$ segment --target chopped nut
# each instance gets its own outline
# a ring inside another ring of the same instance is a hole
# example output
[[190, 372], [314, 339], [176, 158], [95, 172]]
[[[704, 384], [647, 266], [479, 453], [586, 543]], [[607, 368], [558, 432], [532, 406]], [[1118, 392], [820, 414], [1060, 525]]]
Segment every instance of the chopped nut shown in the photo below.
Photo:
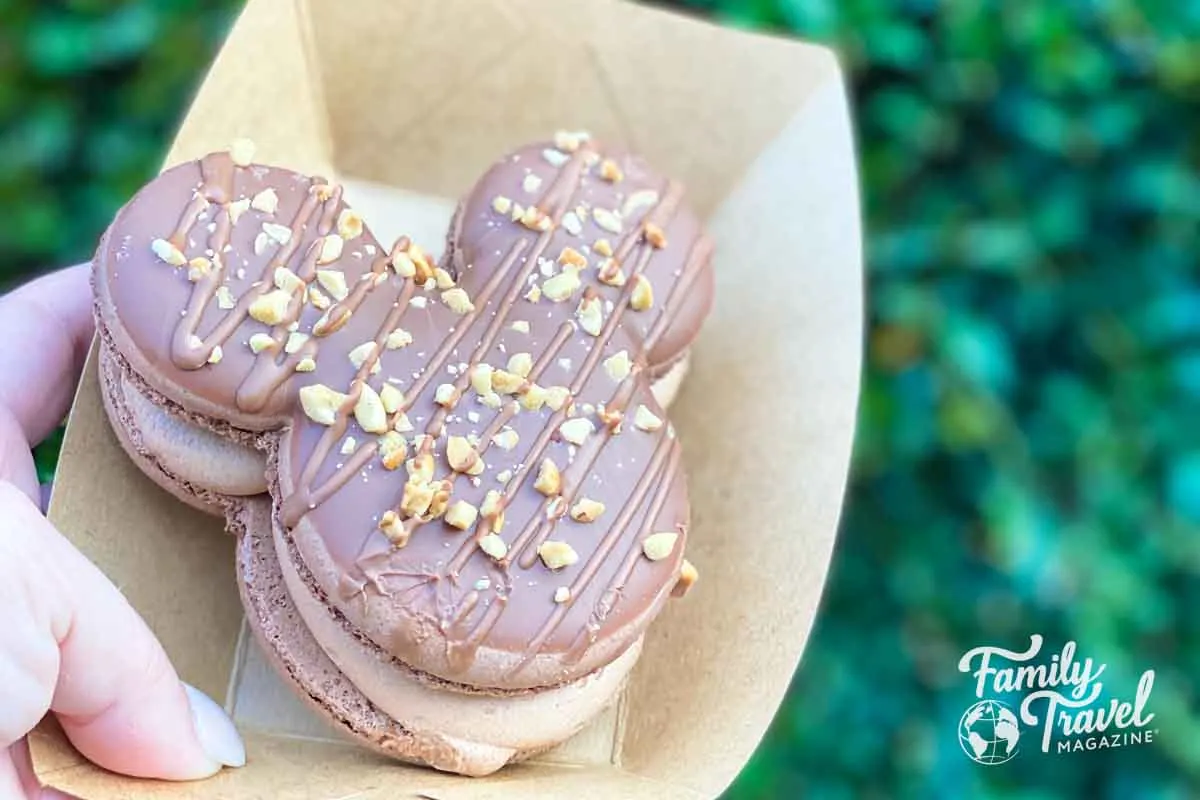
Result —
[[188, 263], [187, 259], [181, 251], [172, 243], [164, 239], [156, 238], [151, 242], [151, 248], [154, 254], [162, 261], [172, 266], [182, 266]]
[[671, 593], [672, 596], [677, 598], [685, 596], [690, 589], [699, 579], [699, 573], [692, 563], [685, 558], [682, 562], [681, 571], [678, 579]]
[[273, 188], [267, 188], [255, 195], [250, 204], [250, 208], [269, 214], [274, 214], [277, 209], [279, 200], [278, 196]]
[[264, 222], [262, 225], [262, 231], [267, 237], [281, 245], [285, 245], [289, 242], [292, 235], [292, 231], [290, 227], [276, 223]]
[[529, 193], [534, 193], [542, 186], [542, 178], [535, 174], [531, 173], [525, 176], [522, 183], [523, 190]]
[[249, 166], [252, 162], [255, 154], [256, 146], [254, 142], [247, 138], [238, 138], [233, 140], [229, 149], [231, 159], [236, 166], [243, 167]]
[[576, 236], [581, 236], [583, 231], [582, 223], [578, 215], [573, 211], [566, 213], [562, 219], [562, 227], [570, 234]]
[[378, 445], [384, 467], [389, 470], [396, 470], [404, 461], [407, 454], [407, 443], [402, 435], [394, 431], [389, 431], [378, 438]]
[[220, 345], [216, 345], [210, 353], [207, 363], [214, 364], [219, 364], [223, 357], [223, 350]]
[[412, 343], [413, 339], [412, 335], [408, 331], [398, 328], [389, 333], [385, 343], [386, 349], [391, 350], [402, 348]]
[[590, 139], [590, 134], [583, 131], [567, 132], [569, 131], [557, 131], [554, 138], [555, 146], [561, 150], [570, 153], [575, 152], [582, 144]]
[[592, 247], [592, 250], [599, 255], [605, 257], [612, 257], [614, 253], [611, 244], [608, 239], [601, 238], [596, 241]]
[[314, 359], [310, 357], [303, 357], [298, 363], [295, 368], [295, 372], [301, 372], [306, 373], [315, 371], [316, 367], [316, 363]]
[[340, 453], [343, 455], [351, 455], [357, 449], [357, 440], [351, 436], [345, 439], [340, 449]]
[[503, 484], [511, 480], [512, 476], [512, 471], [509, 469], [505, 469], [496, 475], [496, 481]]
[[[362, 365], [375, 357], [376, 349], [376, 344], [372, 341], [368, 341], [357, 346], [349, 352], [348, 357], [353, 366], [357, 369], [361, 369]], [[370, 371], [372, 375], [380, 371], [381, 366], [378, 360], [375, 360]]]
[[599, 336], [603, 327], [603, 318], [601, 301], [599, 297], [593, 297], [581, 299], [576, 313], [580, 326], [584, 331], [593, 336]]
[[310, 193], [318, 199], [322, 203], [326, 202], [334, 196], [334, 187], [327, 183], [322, 182], [313, 184], [309, 189]]
[[440, 384], [435, 391], [435, 402], [442, 407], [449, 409], [454, 407], [460, 398], [461, 393], [454, 384]]
[[592, 217], [596, 224], [601, 228], [610, 233], [617, 234], [621, 233], [623, 229], [621, 217], [616, 212], [598, 207], [593, 210]]
[[323, 265], [331, 263], [337, 260], [341, 256], [344, 246], [344, 240], [339, 234], [329, 234], [321, 239], [317, 245], [319, 247], [317, 263]]
[[581, 285], [577, 272], [568, 268], [563, 272], [545, 281], [542, 287], [542, 292], [546, 297], [555, 302], [561, 302], [569, 299]]
[[642, 547], [644, 555], [652, 561], [658, 561], [664, 559], [670, 555], [674, 548], [679, 535], [677, 532], [655, 532], [643, 540]]
[[575, 564], [578, 560], [578, 554], [568, 543], [558, 540], [548, 540], [538, 547], [538, 555], [546, 566], [552, 570], [558, 570]]
[[451, 526], [460, 530], [468, 530], [475, 522], [478, 515], [478, 508], [463, 500], [459, 500], [452, 504], [445, 513], [445, 522]]
[[594, 432], [595, 428], [593, 423], [588, 419], [584, 417], [577, 417], [563, 422], [559, 428], [559, 432], [566, 441], [576, 445], [582, 445], [590, 434]]
[[657, 431], [662, 427], [663, 421], [648, 408], [644, 405], [639, 405], [635, 413], [634, 424], [638, 429], [645, 431]]
[[520, 333], [527, 334], [530, 332], [530, 327], [528, 321], [522, 320], [518, 320], [513, 322], [510, 326], [512, 330]]
[[433, 270], [437, 288], [441, 290], [447, 290], [455, 287], [455, 282], [451, 275], [443, 268], [437, 267]]
[[561, 495], [550, 499], [546, 504], [544, 511], [546, 519], [553, 521], [559, 519], [567, 514], [567, 501]]
[[516, 431], [511, 428], [506, 427], [501, 431], [492, 436], [492, 442], [497, 446], [506, 451], [510, 451], [515, 448], [519, 441], [519, 437]]
[[486, 518], [492, 517], [501, 512], [503, 509], [501, 501], [503, 496], [499, 491], [493, 489], [488, 491], [482, 504], [480, 510], [482, 515]]
[[293, 271], [286, 267], [280, 267], [276, 268], [273, 274], [274, 284], [278, 289], [294, 294], [298, 290], [303, 290], [305, 283]]
[[626, 277], [622, 268], [617, 260], [613, 258], [608, 258], [601, 262], [598, 271], [598, 279], [603, 283], [610, 286], [620, 287], [625, 285], [626, 281]]
[[268, 237], [266, 233], [260, 231], [256, 236], [253, 245], [253, 252], [257, 255], [262, 255], [270, 244], [270, 237]]
[[547, 394], [546, 390], [536, 384], [527, 384], [521, 393], [520, 402], [521, 406], [527, 410], [532, 411], [538, 411], [545, 403]]
[[600, 166], [600, 175], [602, 179], [614, 183], [621, 181], [623, 178], [623, 173], [618, 164], [614, 161], [610, 159], [605, 159]]
[[557, 263], [561, 265], [569, 265], [581, 269], [587, 268], [588, 262], [586, 258], [583, 254], [571, 247], [564, 247], [557, 259]]
[[493, 391], [493, 369], [489, 364], [480, 363], [471, 368], [470, 373], [470, 382], [473, 389], [480, 395], [485, 395]]
[[517, 222], [524, 216], [525, 210], [524, 206], [518, 203], [513, 203], [510, 212], [510, 221]]
[[667, 240], [665, 232], [660, 226], [652, 222], [645, 222], [643, 228], [643, 234], [647, 242], [656, 249], [664, 249], [667, 245]]
[[243, 199], [229, 203], [227, 208], [231, 224], [235, 225], [242, 214], [250, 208], [251, 201], [248, 197]]
[[404, 404], [404, 397], [403, 393], [390, 383], [385, 383], [379, 391], [380, 397], [386, 413], [393, 414], [400, 410]]
[[546, 388], [546, 397], [545, 402], [553, 411], [560, 411], [566, 404], [570, 396], [570, 391], [567, 387], [559, 386]]
[[394, 430], [403, 433], [411, 432], [414, 428], [406, 413], [399, 412], [396, 416], [393, 426]]
[[621, 350], [603, 362], [604, 369], [610, 378], [615, 381], [622, 381], [629, 376], [632, 369], [632, 363], [626, 350]]
[[275, 345], [275, 341], [273, 337], [266, 333], [259, 332], [251, 335], [249, 339], [249, 346], [252, 352], [257, 355], [265, 350], [272, 349]]
[[410, 256], [402, 252], [392, 253], [391, 261], [391, 265], [393, 269], [400, 277], [411, 278], [416, 275], [416, 264]]
[[337, 220], [336, 227], [339, 236], [346, 240], [353, 240], [362, 234], [363, 230], [363, 222], [361, 216], [356, 212], [348, 208], [341, 211]]
[[506, 216], [511, 210], [512, 206], [512, 201], [508, 197], [501, 195], [496, 195], [492, 201], [492, 207], [495, 212]]
[[349, 320], [352, 314], [348, 309], [340, 307], [330, 309], [313, 325], [313, 336], [322, 337], [330, 335], [343, 327]]
[[540, 286], [534, 284], [524, 296], [525, 299], [533, 303], [538, 303], [542, 295], [542, 290]]
[[[427, 483], [432, 480], [435, 466], [433, 455], [428, 452], [420, 452], [406, 463], [406, 470], [411, 480]], [[421, 447], [420, 441], [423, 437], [418, 436], [414, 441], [414, 446]]]
[[209, 259], [202, 257], [197, 257], [191, 259], [188, 263], [189, 268], [188, 273], [188, 280], [195, 283], [210, 274], [213, 265]]
[[605, 504], [585, 497], [577, 501], [570, 509], [570, 517], [577, 522], [589, 523], [594, 521], [605, 512]]
[[561, 490], [561, 473], [553, 461], [549, 458], [543, 458], [535, 481], [534, 488], [545, 496], [556, 496]]
[[638, 275], [635, 279], [635, 285], [630, 300], [630, 307], [637, 311], [642, 311], [650, 309], [653, 305], [653, 294], [651, 285], [648, 279], [643, 275]]
[[234, 308], [237, 302], [228, 286], [222, 285], [216, 289], [216, 296], [218, 308], [222, 310], [230, 310]]
[[304, 413], [313, 421], [319, 424], [329, 426], [335, 423], [339, 411], [348, 400], [348, 396], [332, 389], [322, 384], [314, 384], [300, 388], [298, 393]]
[[480, 396], [480, 402], [488, 408], [497, 409], [501, 406], [502, 402], [500, 395], [493, 391], [490, 391]]
[[434, 492], [427, 514], [428, 518], [433, 519], [441, 516], [446, 513], [448, 507], [453, 485], [451, 481], [447, 480], [442, 480], [430, 484]]
[[620, 433], [623, 419], [623, 413], [617, 409], [610, 410], [602, 406], [596, 412], [598, 418], [612, 435], [616, 435]]
[[328, 310], [331, 305], [330, 299], [316, 287], [309, 286], [309, 302], [316, 308], [323, 311]]
[[496, 560], [503, 560], [507, 554], [507, 546], [499, 536], [493, 533], [489, 533], [479, 540], [478, 545], [481, 550], [490, 557]]
[[459, 315], [465, 315], [475, 310], [467, 292], [461, 288], [451, 288], [441, 295], [443, 302], [455, 313]]
[[378, 526], [392, 545], [398, 548], [403, 547], [408, 543], [410, 533], [396, 512], [389, 509], [382, 516]]
[[532, 356], [526, 352], [512, 354], [507, 363], [507, 370], [523, 378], [527, 377], [532, 369], [533, 363]]
[[633, 193], [627, 197], [621, 210], [622, 216], [626, 218], [630, 217], [643, 208], [654, 207], [659, 201], [659, 196], [658, 192], [654, 190], [644, 189]]
[[560, 586], [555, 590], [554, 599], [554, 603], [561, 604], [568, 602], [571, 598], [571, 593], [569, 588], [565, 586]]
[[310, 338], [307, 334], [296, 332], [290, 332], [284, 347], [285, 354], [293, 354], [299, 351]]
[[282, 290], [276, 289], [258, 297], [249, 307], [249, 315], [254, 319], [267, 325], [276, 325], [284, 321], [287, 316], [292, 297], [290, 293]]
[[446, 455], [448, 463], [454, 471], [472, 475], [477, 475], [481, 474], [485, 466], [478, 452], [464, 436], [451, 436], [447, 441]]
[[569, 159], [568, 155], [558, 150], [547, 148], [542, 151], [543, 158], [550, 164], [556, 167], [560, 167], [566, 164]]
[[400, 509], [410, 516], [421, 516], [427, 513], [434, 499], [435, 488], [427, 482], [418, 481], [411, 479], [404, 484]]
[[503, 394], [515, 394], [526, 380], [521, 376], [504, 370], [493, 370], [492, 377], [492, 387], [493, 391]]
[[349, 293], [349, 288], [343, 272], [339, 270], [331, 269], [317, 269], [316, 274], [317, 282], [337, 301], [345, 300]]
[[536, 206], [531, 206], [526, 208], [520, 219], [520, 223], [525, 227], [531, 230], [539, 232], [549, 231], [553, 224], [551, 218]]
[[360, 394], [354, 409], [355, 419], [363, 430], [369, 433], [382, 434], [388, 432], [388, 424], [387, 415], [379, 395], [368, 383], [363, 380], [360, 384]]

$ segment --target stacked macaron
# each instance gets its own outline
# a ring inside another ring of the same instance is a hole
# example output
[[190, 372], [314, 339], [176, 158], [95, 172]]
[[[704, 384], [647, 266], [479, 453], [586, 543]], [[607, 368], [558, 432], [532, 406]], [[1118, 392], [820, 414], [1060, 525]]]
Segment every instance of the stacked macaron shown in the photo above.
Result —
[[605, 150], [582, 134], [559, 134], [554, 142], [525, 146], [497, 162], [459, 205], [440, 260], [405, 237], [388, 246], [378, 241], [330, 182], [255, 163], [248, 142], [163, 172], [120, 212], [96, 252], [94, 271], [104, 397], [118, 439], [147, 476], [188, 503], [223, 514], [239, 537], [239, 572], [249, 621], [280, 670], [315, 706], [362, 741], [395, 757], [465, 774], [484, 774], [564, 741], [615, 699], [639, 653], [643, 634], [671, 594], [685, 591], [697, 576], [685, 558], [689, 508], [678, 440], [664, 410], [685, 369], [687, 351], [712, 303], [711, 242], [686, 206], [680, 184], [656, 176], [638, 156]]

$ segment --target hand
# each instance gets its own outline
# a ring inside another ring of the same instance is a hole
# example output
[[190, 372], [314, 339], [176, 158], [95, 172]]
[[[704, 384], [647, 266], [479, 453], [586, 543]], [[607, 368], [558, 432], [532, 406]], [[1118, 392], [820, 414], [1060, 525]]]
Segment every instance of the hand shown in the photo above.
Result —
[[51, 710], [80, 753], [109, 770], [134, 776], [181, 780], [204, 778], [227, 766], [241, 766], [246, 759], [240, 738], [220, 707], [205, 695], [181, 683], [160, 644], [118, 590], [43, 517], [38, 506], [40, 491], [30, 447], [54, 429], [68, 408], [92, 338], [91, 296], [86, 265], [49, 275], [0, 297], [0, 799], [63, 797], [36, 786], [23, 737]]

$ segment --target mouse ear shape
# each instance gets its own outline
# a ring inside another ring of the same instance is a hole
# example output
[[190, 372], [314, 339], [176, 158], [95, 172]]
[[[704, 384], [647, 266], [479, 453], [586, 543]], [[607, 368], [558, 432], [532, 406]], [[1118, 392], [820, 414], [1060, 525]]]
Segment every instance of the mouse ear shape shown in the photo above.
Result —
[[340, 187], [284, 169], [249, 163], [249, 155], [235, 148], [170, 168], [150, 182], [120, 211], [99, 245], [93, 269], [101, 333], [153, 390], [192, 412], [248, 430], [266, 430], [289, 418], [294, 401], [289, 377], [312, 367], [318, 353], [317, 340], [335, 326], [326, 314], [387, 255], [343, 199]]
[[[563, 281], [542, 281], [548, 271], [575, 269], [583, 295], [599, 299], [600, 317], [586, 306], [580, 318], [581, 326], [600, 325], [612, 314], [607, 307], [631, 306], [633, 314], [620, 312], [620, 326], [639, 343], [632, 355], [646, 364], [652, 376], [660, 375], [683, 356], [697, 334], [713, 303], [712, 242], [684, 200], [683, 184], [657, 176], [640, 156], [605, 149], [597, 142], [562, 134], [552, 143], [529, 144], [493, 164], [460, 207], [450, 241], [456, 245], [451, 264], [460, 272], [466, 264], [496, 264], [517, 240], [543, 231], [549, 235], [538, 241], [531, 275], [538, 281], [544, 298], [553, 302]], [[477, 269], [463, 284], [469, 290], [486, 279], [489, 269]]]

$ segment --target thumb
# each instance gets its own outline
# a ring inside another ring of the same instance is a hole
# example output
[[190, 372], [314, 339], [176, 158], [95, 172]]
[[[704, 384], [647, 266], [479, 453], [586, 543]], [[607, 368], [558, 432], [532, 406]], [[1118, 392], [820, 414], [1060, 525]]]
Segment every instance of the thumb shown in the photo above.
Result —
[[0, 629], [0, 752], [20, 738], [49, 710], [55, 711], [67, 736], [83, 755], [109, 770], [139, 777], [190, 779], [206, 777], [226, 766], [241, 766], [246, 759], [240, 738], [220, 707], [205, 695], [181, 683], [160, 644], [118, 590], [44, 519], [26, 495], [7, 482], [0, 482], [0, 604], [6, 620]]

